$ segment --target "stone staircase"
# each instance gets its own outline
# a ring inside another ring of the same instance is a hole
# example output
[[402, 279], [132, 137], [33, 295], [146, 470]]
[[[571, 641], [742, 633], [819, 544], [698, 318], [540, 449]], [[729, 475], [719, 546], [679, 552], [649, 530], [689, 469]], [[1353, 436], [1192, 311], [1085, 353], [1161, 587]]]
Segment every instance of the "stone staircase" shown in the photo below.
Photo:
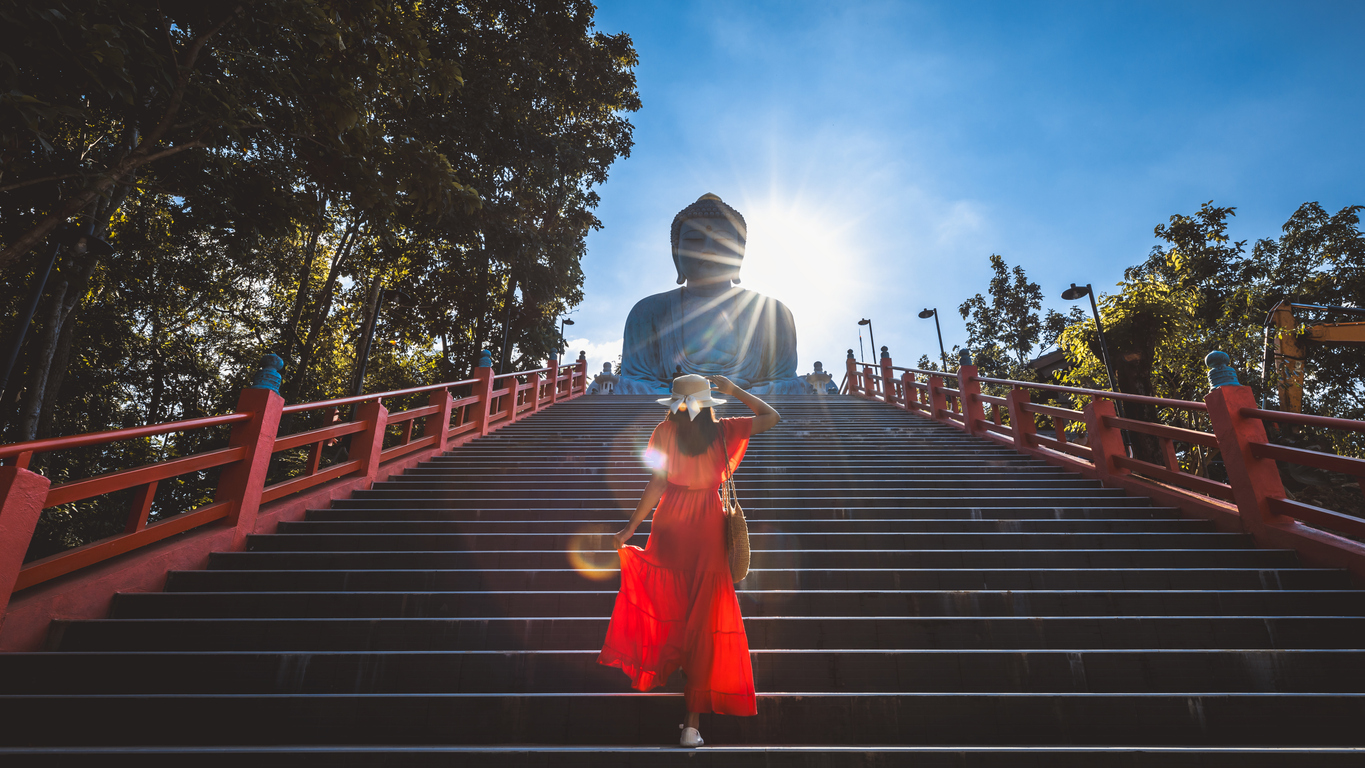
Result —
[[634, 694], [621, 673], [594, 663], [615, 594], [615, 557], [603, 544], [628, 515], [646, 479], [639, 456], [662, 411], [649, 397], [588, 397], [558, 405], [250, 542], [247, 551], [215, 554], [207, 570], [172, 573], [164, 593], [118, 595], [109, 620], [57, 623], [48, 653], [0, 655], [0, 765], [254, 765], [1162, 766], [1365, 765], [1365, 592], [1351, 591], [1345, 573], [1303, 567], [1293, 552], [1255, 549], [1250, 541], [919, 417], [855, 398], [773, 398], [785, 421], [753, 442], [737, 481], [751, 523], [754, 569], [739, 593], [753, 654], [760, 709], [757, 718], [702, 717], [706, 748], [695, 754], [675, 747], [681, 715], [680, 679], [661, 692]]

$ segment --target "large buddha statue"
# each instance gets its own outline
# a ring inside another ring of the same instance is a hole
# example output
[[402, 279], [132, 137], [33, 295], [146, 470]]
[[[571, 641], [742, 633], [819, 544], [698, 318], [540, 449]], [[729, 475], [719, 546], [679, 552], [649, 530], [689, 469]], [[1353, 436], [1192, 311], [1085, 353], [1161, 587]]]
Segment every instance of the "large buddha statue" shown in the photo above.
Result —
[[625, 328], [620, 379], [615, 391], [620, 394], [667, 394], [676, 374], [723, 375], [756, 394], [804, 394], [807, 385], [796, 376], [796, 332], [791, 313], [780, 301], [737, 286], [747, 235], [744, 217], [714, 194], [706, 194], [675, 216], [671, 231], [672, 251], [680, 288], [644, 298], [631, 309]]

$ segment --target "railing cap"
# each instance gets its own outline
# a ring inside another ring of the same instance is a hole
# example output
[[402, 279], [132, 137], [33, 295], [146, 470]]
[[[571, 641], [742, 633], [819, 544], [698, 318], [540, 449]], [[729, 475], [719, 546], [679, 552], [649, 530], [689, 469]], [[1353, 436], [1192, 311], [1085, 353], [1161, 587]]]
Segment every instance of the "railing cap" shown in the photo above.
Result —
[[1209, 353], [1205, 359], [1205, 363], [1209, 366], [1208, 377], [1209, 384], [1211, 389], [1216, 389], [1223, 386], [1237, 386], [1239, 383], [1236, 372], [1231, 366], [1230, 356], [1223, 352], [1215, 350]]
[[251, 388], [267, 389], [279, 393], [279, 389], [282, 382], [282, 373], [284, 362], [280, 356], [272, 353], [268, 353], [261, 358], [259, 363], [260, 369], [255, 376]]

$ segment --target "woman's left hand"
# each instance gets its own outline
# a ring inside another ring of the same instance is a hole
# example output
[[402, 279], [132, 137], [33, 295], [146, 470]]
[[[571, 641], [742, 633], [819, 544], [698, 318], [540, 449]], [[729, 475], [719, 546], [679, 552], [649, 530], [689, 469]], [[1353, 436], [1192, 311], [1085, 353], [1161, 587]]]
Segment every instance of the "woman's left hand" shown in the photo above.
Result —
[[626, 546], [626, 542], [634, 535], [634, 530], [627, 528], [625, 528], [613, 535], [614, 548], [618, 550]]
[[717, 375], [711, 375], [705, 377], [716, 391], [726, 395], [737, 395], [741, 389], [725, 376]]

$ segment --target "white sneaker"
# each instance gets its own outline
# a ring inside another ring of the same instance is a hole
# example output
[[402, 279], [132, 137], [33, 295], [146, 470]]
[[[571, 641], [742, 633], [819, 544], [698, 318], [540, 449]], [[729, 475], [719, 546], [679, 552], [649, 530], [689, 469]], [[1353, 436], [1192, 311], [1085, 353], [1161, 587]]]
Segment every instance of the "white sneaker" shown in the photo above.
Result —
[[680, 740], [680, 746], [687, 748], [696, 748], [704, 745], [704, 741], [696, 728], [680, 726], [682, 732]]

